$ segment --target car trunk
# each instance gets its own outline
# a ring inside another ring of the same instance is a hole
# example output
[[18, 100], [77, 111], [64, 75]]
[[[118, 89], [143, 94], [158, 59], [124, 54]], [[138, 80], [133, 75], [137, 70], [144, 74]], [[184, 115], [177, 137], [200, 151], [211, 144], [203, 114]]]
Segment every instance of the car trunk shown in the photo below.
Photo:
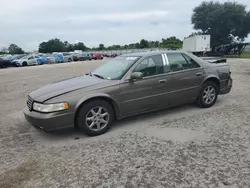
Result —
[[202, 57], [202, 59], [212, 64], [214, 64], [227, 63], [227, 59], [226, 58], [214, 57]]

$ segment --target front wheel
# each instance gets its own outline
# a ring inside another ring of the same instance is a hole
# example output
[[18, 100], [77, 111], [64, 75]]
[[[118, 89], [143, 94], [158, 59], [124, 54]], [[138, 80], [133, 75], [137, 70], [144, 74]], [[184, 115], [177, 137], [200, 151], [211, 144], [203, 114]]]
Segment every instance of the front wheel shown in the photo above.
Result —
[[27, 62], [23, 62], [22, 65], [23, 66], [27, 66], [28, 65]]
[[76, 118], [76, 126], [80, 128], [86, 134], [90, 136], [95, 136], [100, 135], [106, 132], [107, 132], [113, 121], [114, 117], [114, 112], [112, 106], [107, 102], [103, 100], [94, 100], [85, 104], [80, 108]]
[[69, 57], [68, 62], [71, 62], [73, 60], [70, 58]]
[[219, 89], [216, 83], [209, 81], [208, 81], [204, 83], [199, 93], [197, 100], [198, 105], [203, 108], [208, 108], [214, 105], [217, 100], [218, 95], [218, 91]]

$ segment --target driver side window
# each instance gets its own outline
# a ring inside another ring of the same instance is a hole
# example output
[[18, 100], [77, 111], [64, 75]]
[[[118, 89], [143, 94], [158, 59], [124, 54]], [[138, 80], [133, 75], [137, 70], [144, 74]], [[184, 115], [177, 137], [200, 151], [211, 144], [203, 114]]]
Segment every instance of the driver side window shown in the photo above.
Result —
[[160, 55], [155, 55], [146, 58], [132, 71], [135, 72], [142, 72], [144, 78], [145, 77], [152, 76], [164, 73], [163, 64], [162, 56]]
[[34, 57], [32, 56], [27, 59], [29, 60], [34, 59]]

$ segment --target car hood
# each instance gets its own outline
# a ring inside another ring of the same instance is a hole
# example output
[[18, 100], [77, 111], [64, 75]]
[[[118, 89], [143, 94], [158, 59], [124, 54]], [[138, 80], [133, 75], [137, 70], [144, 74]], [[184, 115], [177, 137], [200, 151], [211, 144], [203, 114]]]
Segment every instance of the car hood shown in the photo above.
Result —
[[73, 91], [81, 89], [86, 88], [93, 86], [98, 87], [96, 88], [102, 87], [103, 84], [110, 81], [111, 80], [106, 80], [95, 77], [90, 76], [88, 75], [84, 75], [86, 76], [77, 77], [64, 80], [47, 85], [40, 88], [30, 93], [29, 95], [34, 101], [41, 102], [45, 102], [45, 101], [50, 99], [61, 95], [66, 93], [73, 92]]
[[11, 61], [13, 62], [19, 62], [28, 61], [28, 59], [17, 59], [15, 60]]

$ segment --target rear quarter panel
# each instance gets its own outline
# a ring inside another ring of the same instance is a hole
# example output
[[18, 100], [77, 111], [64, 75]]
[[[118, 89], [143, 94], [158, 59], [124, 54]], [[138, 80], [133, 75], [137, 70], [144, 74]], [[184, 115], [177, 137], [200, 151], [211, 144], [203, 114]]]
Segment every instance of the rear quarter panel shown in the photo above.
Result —
[[219, 64], [211, 64], [206, 70], [207, 75], [207, 79], [211, 77], [215, 77], [219, 79], [220, 83], [220, 89], [223, 89], [228, 87], [228, 81], [230, 77], [230, 68], [228, 64], [226, 63], [221, 63]]

